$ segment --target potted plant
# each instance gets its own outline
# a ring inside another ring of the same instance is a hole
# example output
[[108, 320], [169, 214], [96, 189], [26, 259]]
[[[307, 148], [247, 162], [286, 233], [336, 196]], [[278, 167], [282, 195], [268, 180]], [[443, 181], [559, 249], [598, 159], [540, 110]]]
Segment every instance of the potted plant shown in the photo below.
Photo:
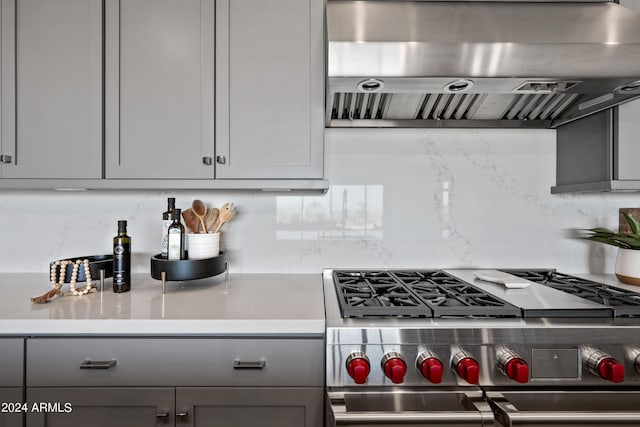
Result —
[[605, 228], [593, 228], [587, 230], [589, 234], [586, 239], [615, 246], [619, 248], [616, 260], [615, 273], [618, 279], [622, 282], [634, 285], [640, 285], [640, 222], [627, 213], [623, 213], [624, 216], [631, 229], [631, 233], [617, 233]]

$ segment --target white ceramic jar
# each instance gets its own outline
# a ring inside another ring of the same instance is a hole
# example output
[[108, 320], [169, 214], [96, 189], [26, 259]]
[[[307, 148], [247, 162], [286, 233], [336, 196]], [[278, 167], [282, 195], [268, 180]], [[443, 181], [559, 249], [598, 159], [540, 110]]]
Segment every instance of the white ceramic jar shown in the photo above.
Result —
[[203, 259], [215, 257], [219, 255], [219, 243], [220, 233], [209, 232], [209, 233], [187, 233], [188, 245], [188, 259]]

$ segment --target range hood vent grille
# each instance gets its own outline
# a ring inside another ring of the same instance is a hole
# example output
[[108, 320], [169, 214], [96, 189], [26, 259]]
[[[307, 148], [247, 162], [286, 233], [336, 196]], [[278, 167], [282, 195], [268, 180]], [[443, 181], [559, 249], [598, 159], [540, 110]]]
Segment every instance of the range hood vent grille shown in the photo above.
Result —
[[486, 120], [539, 120], [543, 121], [554, 120], [571, 107], [580, 98], [580, 94], [498, 94], [479, 94], [475, 93], [463, 94], [432, 93], [422, 94], [338, 92], [333, 94], [331, 120], [471, 120], [475, 119]]
[[406, 1], [328, 0], [326, 4], [327, 22], [327, 93], [325, 109], [325, 127], [348, 127], [555, 128], [640, 97], [640, 13], [612, 1], [600, 0], [528, 0]]

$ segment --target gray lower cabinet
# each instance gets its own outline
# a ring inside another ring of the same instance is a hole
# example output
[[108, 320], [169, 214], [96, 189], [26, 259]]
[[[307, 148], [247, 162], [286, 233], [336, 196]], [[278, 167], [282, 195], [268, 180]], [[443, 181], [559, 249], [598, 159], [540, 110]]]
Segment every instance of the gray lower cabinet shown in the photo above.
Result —
[[185, 179], [214, 179], [214, 46], [215, 0], [106, 0], [105, 7], [106, 60], [105, 77], [105, 112], [106, 178]]
[[178, 425], [183, 425], [193, 427], [242, 427], [249, 426], [272, 427], [322, 427], [323, 388], [178, 388], [176, 392], [176, 409]]
[[[27, 403], [30, 410], [26, 412], [26, 427], [33, 427], [140, 427], [161, 425], [166, 426], [219, 427], [243, 427], [248, 426], [271, 427], [322, 427], [322, 388], [133, 388], [96, 388], [85, 387], [81, 388], [27, 388]], [[6, 418], [11, 422], [0, 426], [21, 426], [21, 415]]]
[[42, 407], [42, 411], [36, 410], [27, 411], [26, 427], [84, 427], [88, 426], [97, 427], [150, 427], [158, 425], [174, 426], [174, 404], [175, 400], [173, 388], [109, 388], [27, 388], [27, 402], [29, 406], [37, 408]]
[[323, 36], [324, 0], [217, 0], [216, 47], [216, 83], [217, 89], [216, 106], [216, 178], [319, 178], [323, 177], [324, 45]]
[[[139, 337], [122, 338], [78, 337], [43, 337], [26, 339], [26, 374], [27, 400], [30, 405], [39, 402], [59, 403], [51, 411], [28, 413], [27, 426], [61, 426], [70, 427], [90, 425], [117, 427], [156, 425], [223, 426], [248, 426], [321, 427], [323, 418], [323, 387], [324, 355], [323, 340], [318, 338], [239, 337], [219, 338], [161, 338]], [[67, 402], [71, 410], [65, 412]]]
[[2, 0], [2, 69], [0, 93], [2, 105], [0, 154], [2, 158], [0, 173], [1, 178], [102, 178], [102, 0]]
[[23, 424], [24, 409], [23, 404], [23, 389], [18, 387], [12, 388], [0, 388], [0, 427], [21, 427]]
[[23, 419], [25, 411], [23, 395], [24, 367], [24, 339], [20, 338], [0, 338], [0, 427], [18, 427], [23, 425]]

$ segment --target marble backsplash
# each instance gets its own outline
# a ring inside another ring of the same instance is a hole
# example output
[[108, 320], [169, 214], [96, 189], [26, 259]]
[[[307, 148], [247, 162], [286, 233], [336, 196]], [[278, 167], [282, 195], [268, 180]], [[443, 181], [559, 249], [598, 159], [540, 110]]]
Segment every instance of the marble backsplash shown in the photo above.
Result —
[[111, 243], [119, 218], [128, 220], [133, 243], [134, 272], [149, 272], [149, 257], [160, 249], [161, 212], [166, 209], [166, 197], [175, 196], [179, 207], [186, 208], [195, 197], [215, 206], [231, 200], [239, 207], [238, 218], [224, 227], [221, 244], [229, 256], [231, 272], [293, 272], [318, 273], [324, 268], [553, 267], [565, 272], [612, 272], [617, 249], [573, 238], [574, 229], [598, 226], [617, 228], [619, 207], [639, 207], [640, 193], [550, 195], [555, 179], [555, 132], [550, 130], [378, 130], [331, 129], [326, 131], [325, 174], [332, 186], [326, 194], [221, 191], [95, 191], [71, 193], [51, 191], [0, 191], [0, 272], [46, 272], [50, 261], [62, 258], [111, 252]]

